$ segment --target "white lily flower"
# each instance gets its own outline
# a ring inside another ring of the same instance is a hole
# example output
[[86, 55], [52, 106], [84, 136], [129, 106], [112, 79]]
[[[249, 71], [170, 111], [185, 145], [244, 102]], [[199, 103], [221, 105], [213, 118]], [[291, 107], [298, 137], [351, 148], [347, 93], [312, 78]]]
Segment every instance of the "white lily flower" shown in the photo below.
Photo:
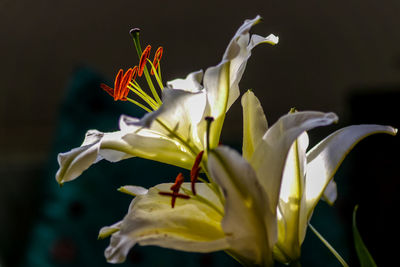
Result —
[[[120, 119], [120, 131], [112, 133], [103, 133], [93, 130], [88, 132], [82, 145], [70, 151], [59, 154], [58, 159], [60, 166], [55, 178], [60, 184], [75, 179], [92, 164], [102, 159], [116, 161], [131, 157], [140, 157], [178, 166], [183, 168], [190, 169], [197, 154], [204, 150], [206, 146], [207, 124], [205, 118], [211, 115], [215, 120], [209, 132], [209, 147], [213, 148], [218, 145], [223, 122], [227, 111], [240, 94], [238, 84], [241, 78], [252, 49], [260, 43], [277, 44], [278, 37], [271, 35], [264, 37], [249, 34], [250, 28], [262, 19], [258, 16], [251, 20], [246, 20], [238, 30], [229, 44], [221, 61], [217, 66], [211, 67], [206, 70], [202, 84], [203, 71], [193, 72], [184, 79], [178, 79], [167, 83], [167, 88], [162, 87], [160, 71], [157, 75], [157, 68], [162, 53], [162, 49], [157, 50], [156, 56], [151, 67], [162, 92], [162, 102], [155, 90], [145, 64], [148, 59], [151, 47], [149, 45], [142, 54], [138, 38], [138, 29], [133, 30], [136, 47], [141, 55], [140, 66], [129, 70], [123, 75], [122, 69], [118, 72], [114, 89], [103, 84], [102, 88], [113, 96], [115, 100], [129, 100], [150, 112], [141, 119], [134, 118], [122, 115]], [[135, 80], [136, 74], [140, 75], [144, 73], [152, 91], [154, 99], [144, 92]], [[127, 97], [129, 90], [133, 91], [149, 104], [150, 109]]]
[[322, 196], [332, 204], [337, 197], [336, 185], [333, 181], [333, 176], [349, 151], [362, 139], [372, 134], [379, 133], [396, 134], [397, 130], [389, 126], [373, 125], [355, 125], [343, 128], [333, 133], [307, 152], [308, 142], [307, 129], [291, 129], [282, 122], [280, 127], [273, 126], [262, 136], [262, 131], [267, 128], [267, 123], [259, 101], [252, 92], [247, 92], [242, 99], [244, 114], [244, 132], [243, 155], [251, 164], [255, 170], [260, 183], [268, 195], [270, 207], [277, 219], [278, 227], [278, 239], [274, 249], [274, 257], [279, 261], [285, 263], [298, 260], [300, 256], [300, 248], [305, 236], [309, 220], [316, 205]]
[[[121, 222], [101, 230], [100, 236], [104, 237], [112, 233], [110, 245], [106, 251], [106, 258], [112, 262], [120, 262], [124, 260], [130, 248], [137, 243], [144, 245], [154, 245], [187, 251], [200, 252], [207, 252], [221, 250], [226, 251], [245, 266], [271, 266], [273, 262], [273, 248], [277, 240], [276, 211], [270, 208], [270, 199], [255, 170], [238, 152], [223, 146], [210, 150], [208, 157], [207, 170], [215, 183], [219, 186], [220, 190], [213, 190], [212, 184], [200, 183], [196, 184], [197, 195], [193, 195], [190, 190], [189, 184], [183, 184], [182, 194], [177, 191], [173, 193], [164, 192], [177, 187], [168, 184], [162, 184], [151, 189], [143, 195], [139, 195], [133, 200], [129, 212]], [[310, 112], [297, 112], [299, 113], [285, 115], [265, 133], [266, 138], [276, 137], [276, 149], [285, 149], [288, 142], [287, 152], [293, 142], [302, 132], [318, 126], [328, 125], [336, 120], [336, 116], [332, 113]], [[175, 193], [176, 206], [172, 209], [169, 196], [174, 198]], [[220, 191], [224, 194], [222, 198], [218, 195]]]

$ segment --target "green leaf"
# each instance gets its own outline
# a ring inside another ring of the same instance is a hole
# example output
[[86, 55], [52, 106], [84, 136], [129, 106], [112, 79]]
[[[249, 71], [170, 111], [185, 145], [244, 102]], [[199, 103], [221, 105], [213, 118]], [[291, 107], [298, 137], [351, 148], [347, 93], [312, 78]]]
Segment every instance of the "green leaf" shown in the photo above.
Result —
[[356, 214], [358, 207], [358, 205], [356, 205], [353, 212], [353, 235], [355, 246], [356, 251], [360, 262], [360, 266], [363, 267], [375, 267], [377, 266], [371, 255], [365, 245], [361, 237], [356, 225]]

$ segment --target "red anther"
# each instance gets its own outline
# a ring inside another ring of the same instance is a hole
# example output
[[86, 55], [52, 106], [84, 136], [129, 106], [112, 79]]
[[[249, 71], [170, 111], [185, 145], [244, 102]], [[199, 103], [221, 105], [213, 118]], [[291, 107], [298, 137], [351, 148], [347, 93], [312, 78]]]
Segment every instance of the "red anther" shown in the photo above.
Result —
[[105, 84], [100, 84], [100, 87], [113, 97], [115, 101], [119, 100], [126, 101], [129, 90], [128, 86], [134, 75], [136, 78], [137, 69], [136, 65], [133, 69], [131, 68], [128, 69], [125, 74], [124, 74], [122, 69], [119, 70], [115, 79], [114, 84], [114, 88], [109, 87]]
[[176, 178], [175, 182], [170, 188], [171, 191], [172, 189], [172, 192], [168, 192], [160, 191], [159, 194], [162, 195], [166, 196], [170, 196], [172, 197], [171, 202], [171, 207], [174, 208], [176, 200], [176, 198], [189, 199], [190, 197], [190, 196], [179, 193], [180, 188], [184, 180], [182, 173], [179, 173], [177, 177]]
[[139, 64], [139, 68], [138, 73], [139, 77], [141, 77], [143, 73], [144, 69], [150, 54], [151, 48], [151, 47], [152, 46], [148, 45], [143, 52], [141, 56]]
[[117, 101], [119, 99], [120, 87], [123, 76], [123, 71], [121, 68], [118, 72], [118, 73], [115, 79], [114, 86], [114, 100]]
[[120, 87], [118, 91], [118, 99], [121, 100], [126, 101], [126, 97], [128, 94], [129, 90], [128, 85], [129, 83], [132, 79], [133, 73], [133, 69], [131, 68], [129, 68], [124, 75], [121, 82]]
[[114, 97], [114, 89], [103, 83], [101, 83], [100, 86], [103, 90], [107, 92], [110, 96]]
[[134, 81], [136, 79], [138, 71], [138, 67], [136, 66], [133, 67], [133, 72], [132, 81]]
[[129, 90], [128, 86], [130, 82], [135, 80], [137, 75], [137, 71], [138, 67], [136, 66], [132, 67], [134, 68], [128, 70], [128, 71], [131, 70], [132, 73], [129, 75], [131, 76], [128, 81], [124, 88], [124, 89], [121, 94], [121, 100], [125, 101], [127, 100], [127, 96], [130, 90]]
[[163, 47], [159, 47], [156, 52], [153, 60], [153, 64], [154, 68], [153, 70], [153, 67], [151, 70], [151, 75], [154, 75], [154, 70], [155, 68], [155, 70], [157, 70], [159, 63], [162, 57], [163, 51]]
[[191, 186], [192, 192], [195, 196], [196, 195], [195, 184], [197, 180], [199, 172], [200, 172], [201, 168], [200, 166], [199, 168], [200, 163], [202, 159], [202, 157], [204, 153], [204, 151], [201, 151], [196, 157], [194, 164], [191, 170], [190, 177], [191, 175]]

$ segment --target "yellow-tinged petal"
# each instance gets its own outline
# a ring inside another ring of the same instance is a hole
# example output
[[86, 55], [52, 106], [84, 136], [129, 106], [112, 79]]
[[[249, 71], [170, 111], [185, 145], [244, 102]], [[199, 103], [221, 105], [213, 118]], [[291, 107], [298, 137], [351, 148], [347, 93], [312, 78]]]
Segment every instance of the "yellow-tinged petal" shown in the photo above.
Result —
[[239, 84], [245, 69], [248, 60], [251, 55], [251, 50], [259, 44], [264, 43], [277, 44], [278, 38], [273, 35], [264, 38], [257, 35], [250, 36], [249, 32], [251, 28], [261, 20], [260, 15], [251, 20], [246, 20], [237, 31], [231, 40], [227, 48], [221, 61], [217, 66], [208, 68], [205, 73], [204, 80], [204, 89], [206, 90], [209, 107], [207, 116], [211, 116], [215, 119], [211, 131], [211, 145], [212, 149], [218, 145], [218, 141], [225, 115], [225, 114], [240, 95], [239, 88]]
[[250, 89], [242, 97], [241, 101], [243, 109], [243, 142], [242, 153], [244, 158], [249, 161], [253, 155], [254, 151], [258, 144], [262, 139], [268, 128], [267, 120], [261, 105], [258, 99]]
[[[126, 256], [129, 251], [135, 244], [146, 245], [153, 245], [180, 250], [194, 252], [209, 252], [228, 249], [229, 246], [225, 239], [225, 235], [221, 227], [222, 215], [209, 206], [199, 201], [192, 199], [177, 199], [174, 208], [171, 208], [171, 201], [170, 197], [158, 194], [161, 191], [169, 191], [172, 183], [158, 185], [148, 190], [147, 194], [137, 196], [131, 203], [128, 213], [118, 226], [120, 230], [114, 233], [111, 238], [110, 244], [105, 253], [107, 260], [112, 263], [116, 263], [124, 261]], [[198, 194], [215, 204], [218, 208], [222, 209], [217, 196], [205, 184], [199, 183], [195, 186]], [[190, 183], [184, 183], [183, 187], [190, 191]], [[103, 228], [108, 230], [111, 228]]]
[[301, 244], [300, 237], [302, 232], [307, 226], [307, 221], [303, 222], [300, 221], [300, 214], [305, 205], [305, 201], [302, 196], [303, 195], [306, 165], [306, 150], [308, 146], [308, 137], [306, 132], [303, 132], [290, 148], [286, 161], [283, 174], [278, 207], [278, 212], [281, 214], [278, 217], [278, 241], [276, 245], [279, 252], [275, 257], [280, 261], [286, 263], [300, 259], [300, 248]]
[[280, 118], [277, 123], [271, 126], [266, 133], [256, 149], [250, 162], [253, 167], [256, 171], [259, 182], [267, 193], [270, 201], [270, 210], [275, 211], [278, 203], [282, 177], [284, 166], [288, 152], [293, 143], [303, 132], [319, 126], [325, 126], [337, 121], [337, 116], [333, 113], [325, 113], [319, 112], [307, 111], [305, 112], [299, 112], [288, 114]]
[[225, 215], [222, 221], [222, 227], [227, 237], [231, 252], [247, 264], [262, 266], [272, 266], [272, 247], [276, 240], [276, 223], [274, 215], [268, 208], [268, 199], [265, 192], [259, 183], [255, 173], [250, 164], [235, 151], [227, 147], [220, 146], [217, 149], [210, 151], [208, 165], [209, 170], [216, 183], [220, 186], [225, 197]]
[[184, 149], [190, 150], [190, 146], [198, 149], [196, 151], [187, 151], [195, 156], [199, 151], [203, 150], [203, 140], [202, 136], [198, 136], [197, 128], [197, 124], [203, 121], [203, 117], [206, 105], [206, 97], [204, 91], [195, 92], [195, 93], [183, 90], [166, 88], [163, 92], [163, 105], [157, 110], [151, 113], [146, 114], [143, 118], [136, 122], [131, 123], [138, 126], [139, 126], [148, 128], [154, 132], [162, 134], [169, 137], [183, 146], [185, 143], [189, 145]]

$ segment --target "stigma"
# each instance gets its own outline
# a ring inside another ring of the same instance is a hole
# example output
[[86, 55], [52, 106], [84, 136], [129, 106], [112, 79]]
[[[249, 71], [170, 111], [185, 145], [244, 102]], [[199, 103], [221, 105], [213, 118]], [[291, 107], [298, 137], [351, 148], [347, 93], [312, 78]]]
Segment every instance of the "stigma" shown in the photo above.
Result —
[[170, 188], [171, 192], [160, 191], [159, 194], [162, 195], [167, 196], [171, 196], [171, 207], [174, 208], [175, 204], [177, 198], [188, 199], [190, 198], [190, 196], [180, 193], [179, 192], [181, 186], [184, 180], [183, 174], [181, 173], [179, 173], [175, 180], [175, 182]]

